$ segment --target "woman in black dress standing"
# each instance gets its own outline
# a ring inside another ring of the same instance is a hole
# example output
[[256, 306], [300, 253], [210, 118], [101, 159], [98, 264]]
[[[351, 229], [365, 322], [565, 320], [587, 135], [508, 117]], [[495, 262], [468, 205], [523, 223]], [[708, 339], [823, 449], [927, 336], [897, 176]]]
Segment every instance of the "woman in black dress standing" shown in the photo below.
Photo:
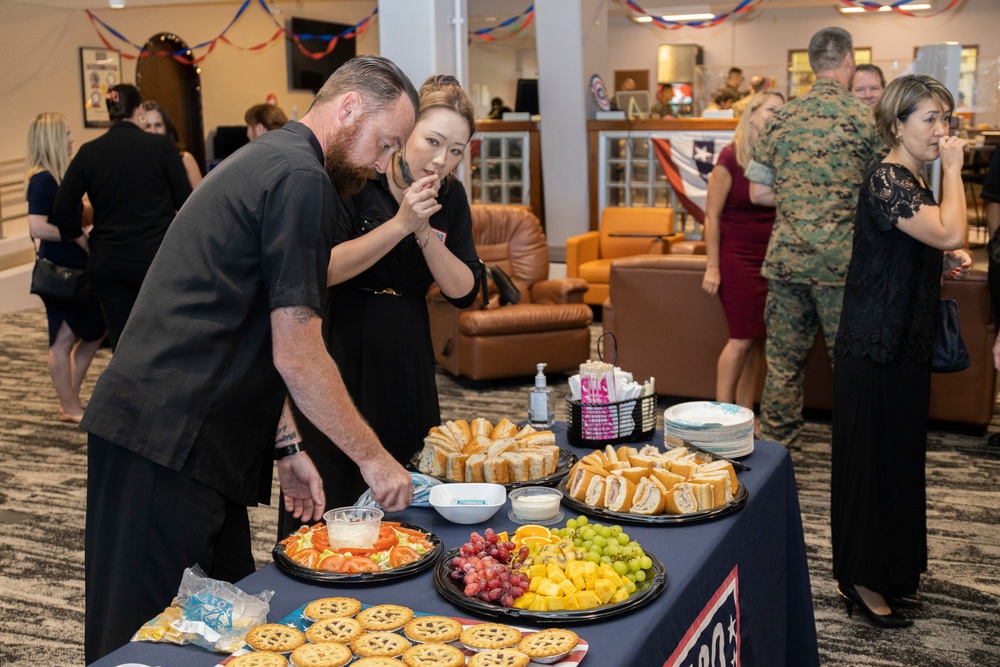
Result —
[[83, 145], [68, 167], [54, 204], [52, 222], [59, 227], [64, 241], [72, 241], [83, 234], [76, 208], [83, 195], [87, 194], [94, 210], [94, 226], [89, 238], [90, 249], [89, 264], [90, 284], [103, 308], [112, 349], [116, 347], [149, 266], [171, 221], [192, 190], [178, 151], [171, 138], [145, 132], [143, 101], [136, 88], [128, 83], [111, 87], [106, 102], [113, 124], [105, 135]]
[[[368, 180], [361, 191], [346, 202], [336, 233], [337, 244], [331, 253], [329, 281], [334, 287], [330, 290], [323, 332], [352, 398], [387, 450], [401, 463], [408, 463], [431, 427], [441, 423], [426, 298], [429, 286], [434, 282], [457, 308], [468, 307], [476, 297], [480, 266], [473, 240], [470, 206], [464, 187], [453, 175], [476, 128], [473, 104], [454, 76], [432, 76], [420, 89], [420, 106], [417, 122], [402, 151], [394, 157], [386, 173]], [[306, 449], [322, 475], [328, 508], [351, 505], [367, 488], [355, 464], [298, 413], [297, 423]], [[283, 509], [279, 534], [291, 533], [299, 525]]]
[[[59, 113], [47, 112], [38, 115], [29, 127], [26, 163], [26, 187], [29, 229], [32, 238], [39, 240], [38, 255], [51, 261], [58, 266], [76, 269], [86, 269], [88, 248], [85, 234], [73, 242], [62, 242], [58, 228], [49, 222], [54, 199], [72, 153], [72, 138], [66, 119]], [[80, 397], [81, 384], [106, 332], [103, 316], [96, 300], [92, 296], [85, 302], [42, 297], [46, 310], [49, 337], [48, 368], [59, 401], [58, 420], [80, 424], [85, 406]]]
[[[954, 104], [951, 94], [938, 81], [923, 75], [908, 75], [892, 80], [875, 108], [876, 128], [890, 150], [882, 162], [873, 166], [862, 186], [857, 209], [853, 249], [837, 340], [834, 384], [831, 503], [834, 576], [849, 613], [857, 606], [875, 627], [899, 628], [913, 624], [897, 610], [922, 605], [914, 596], [927, 563], [925, 465], [930, 386], [930, 361], [933, 353], [942, 270], [954, 278], [964, 278], [972, 261], [963, 248], [967, 239], [966, 204], [961, 174], [966, 142], [949, 134], [949, 123]], [[924, 165], [941, 158], [941, 201], [939, 205], [922, 178]]]

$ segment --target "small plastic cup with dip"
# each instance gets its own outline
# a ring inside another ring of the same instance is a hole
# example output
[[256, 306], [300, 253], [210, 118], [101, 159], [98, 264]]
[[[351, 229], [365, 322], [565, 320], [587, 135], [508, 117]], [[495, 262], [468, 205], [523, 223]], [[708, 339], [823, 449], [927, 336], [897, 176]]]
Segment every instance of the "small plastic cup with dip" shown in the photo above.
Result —
[[508, 494], [512, 507], [510, 519], [525, 523], [542, 523], [555, 521], [561, 517], [560, 504], [562, 497], [561, 492], [554, 488], [538, 486], [530, 486], [516, 489]]
[[378, 539], [381, 521], [384, 515], [382, 510], [369, 507], [348, 506], [329, 510], [323, 515], [327, 526], [330, 546], [333, 549], [355, 548], [370, 549]]

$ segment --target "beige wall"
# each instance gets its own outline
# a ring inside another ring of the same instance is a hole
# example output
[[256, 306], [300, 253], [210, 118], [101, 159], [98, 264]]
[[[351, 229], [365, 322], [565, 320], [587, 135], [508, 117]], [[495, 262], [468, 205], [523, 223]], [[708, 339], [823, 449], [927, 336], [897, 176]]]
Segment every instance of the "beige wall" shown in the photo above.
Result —
[[[58, 111], [68, 116], [77, 144], [99, 137], [105, 129], [84, 129], [79, 68], [79, 46], [104, 46], [84, 12], [63, 10], [0, 0], [0, 99], [6, 103], [5, 121], [0, 127], [0, 160], [23, 157], [27, 126], [40, 111]], [[291, 116], [294, 105], [304, 115], [313, 96], [309, 91], [291, 91], [288, 87], [286, 64], [286, 39], [279, 39], [259, 51], [244, 51], [220, 42], [201, 64], [204, 127], [207, 134], [219, 125], [242, 125], [244, 110], [254, 104], [264, 102], [269, 92], [277, 95], [279, 105]], [[201, 4], [119, 10], [99, 9], [93, 12], [132, 41], [141, 44], [157, 32], [172, 32], [191, 45], [212, 39], [230, 22], [240, 4], [234, 2], [223, 5]], [[282, 25], [291, 15], [353, 25], [369, 14], [376, 4], [370, 0], [340, 0], [323, 2], [294, 3], [268, 2], [273, 8], [282, 12], [275, 17]], [[233, 43], [247, 47], [267, 41], [277, 28], [258, 3], [252, 3], [227, 35]], [[358, 37], [358, 53], [378, 53], [378, 32], [374, 26]], [[135, 83], [135, 60], [123, 60], [123, 81]], [[123, 53], [136, 52], [125, 46]]]

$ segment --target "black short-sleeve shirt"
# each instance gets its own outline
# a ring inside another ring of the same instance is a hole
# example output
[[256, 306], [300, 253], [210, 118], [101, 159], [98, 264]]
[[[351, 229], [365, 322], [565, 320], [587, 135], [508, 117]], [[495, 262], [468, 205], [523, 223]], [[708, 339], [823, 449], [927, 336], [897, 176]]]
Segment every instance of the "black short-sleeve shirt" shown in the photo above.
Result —
[[323, 152], [316, 138], [304, 124], [292, 122], [243, 147], [210, 172], [177, 214], [149, 271], [114, 356], [97, 383], [82, 425], [85, 430], [177, 471], [193, 456], [193, 477], [235, 501], [248, 504], [269, 500], [274, 435], [287, 389], [273, 363], [270, 311], [279, 307], [304, 306], [322, 312], [330, 250], [333, 242], [332, 221], [340, 203], [323, 166]]

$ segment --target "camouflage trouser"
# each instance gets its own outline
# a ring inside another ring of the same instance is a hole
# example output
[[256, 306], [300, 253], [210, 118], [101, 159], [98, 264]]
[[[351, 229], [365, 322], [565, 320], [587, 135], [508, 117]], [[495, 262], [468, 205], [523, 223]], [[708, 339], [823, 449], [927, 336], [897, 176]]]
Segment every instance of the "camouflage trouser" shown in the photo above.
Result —
[[765, 312], [767, 336], [766, 349], [767, 374], [761, 402], [761, 438], [783, 443], [791, 447], [796, 446], [803, 423], [802, 417], [804, 368], [819, 327], [823, 330], [832, 367], [835, 341], [840, 317], [844, 290], [843, 286], [822, 286], [770, 280]]

